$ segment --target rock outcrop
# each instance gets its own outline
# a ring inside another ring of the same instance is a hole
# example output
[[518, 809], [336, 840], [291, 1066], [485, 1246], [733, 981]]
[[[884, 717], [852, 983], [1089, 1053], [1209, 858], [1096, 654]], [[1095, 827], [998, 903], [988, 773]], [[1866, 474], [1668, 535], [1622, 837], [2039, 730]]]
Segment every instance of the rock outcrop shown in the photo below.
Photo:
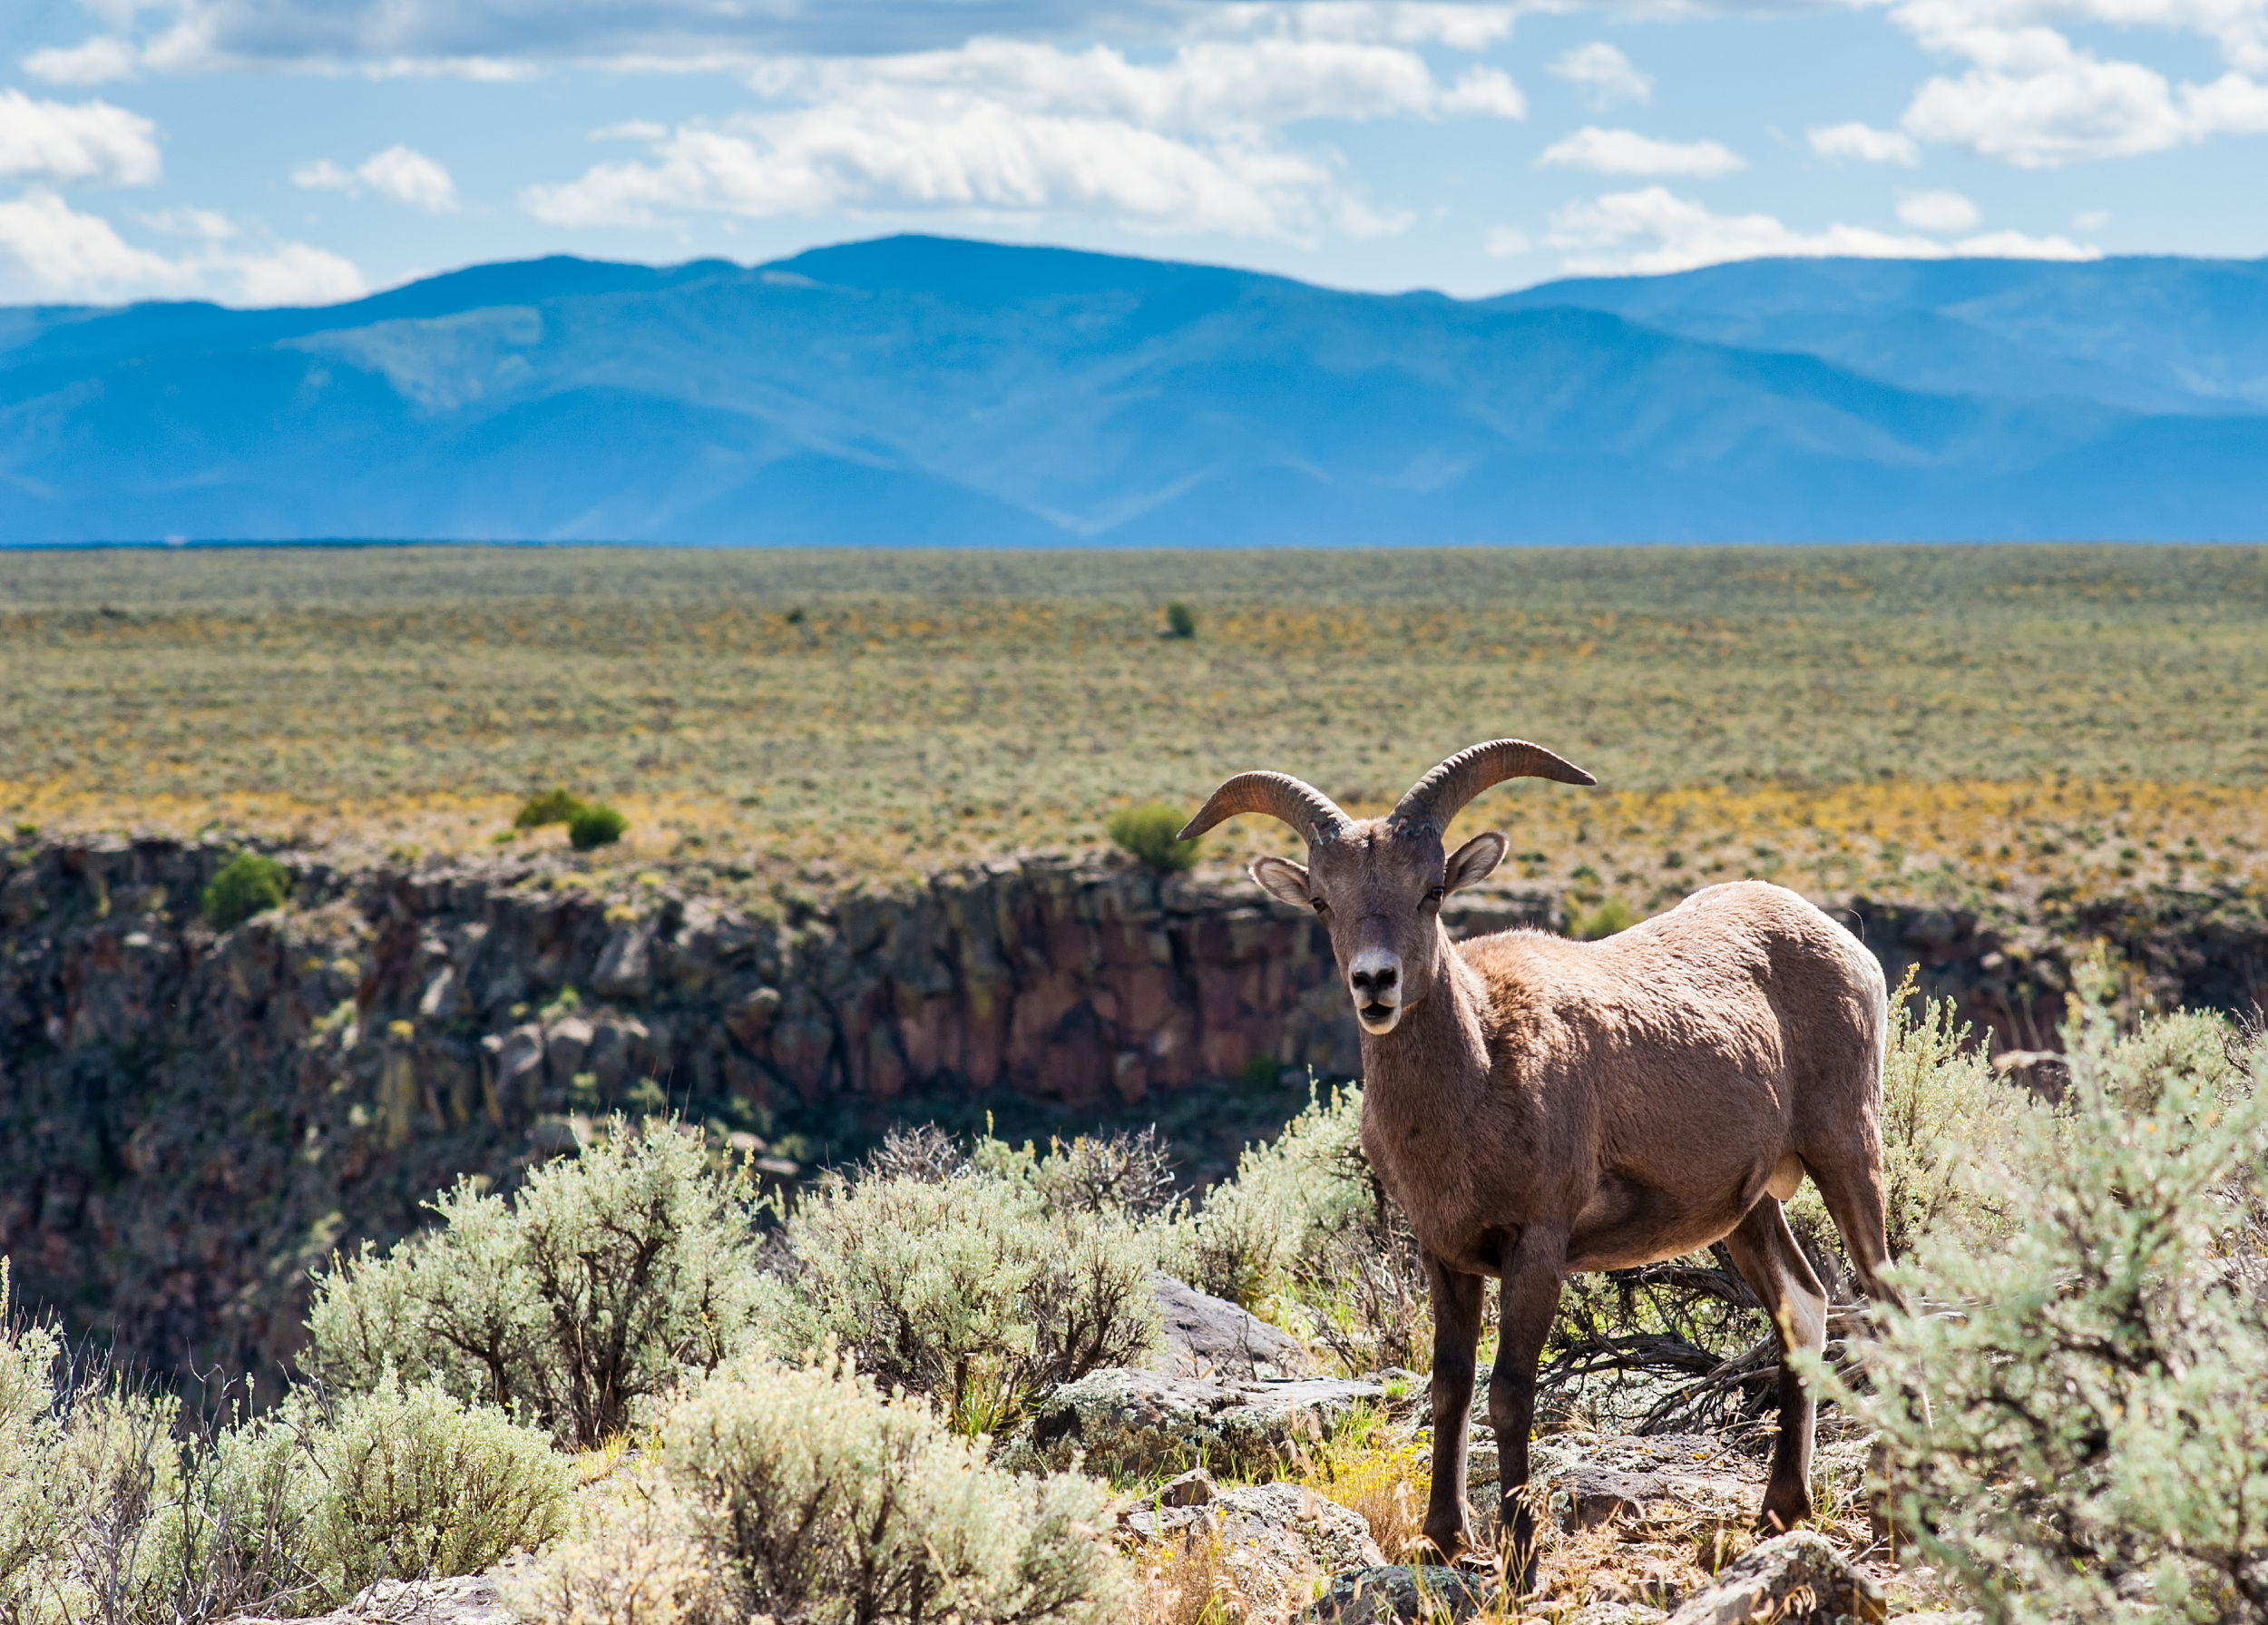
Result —
[[1154, 1371], [1108, 1367], [1059, 1388], [1000, 1448], [999, 1463], [1018, 1472], [1061, 1472], [1079, 1466], [1090, 1474], [1122, 1482], [1205, 1464], [1244, 1476], [1273, 1478], [1291, 1464], [1295, 1452], [1319, 1444], [1358, 1405], [1382, 1402], [1386, 1393], [1380, 1384], [1335, 1378], [1245, 1383], [1178, 1376]]

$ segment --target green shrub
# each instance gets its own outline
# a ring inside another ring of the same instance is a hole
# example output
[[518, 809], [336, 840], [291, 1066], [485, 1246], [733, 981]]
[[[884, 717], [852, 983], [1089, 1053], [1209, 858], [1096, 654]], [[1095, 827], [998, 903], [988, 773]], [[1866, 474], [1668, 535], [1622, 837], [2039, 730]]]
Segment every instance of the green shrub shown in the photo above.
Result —
[[1160, 1320], [1148, 1281], [1159, 1256], [1156, 1234], [1114, 1215], [1051, 1208], [1034, 1178], [1033, 1160], [988, 1140], [978, 1142], [976, 1165], [946, 1178], [877, 1177], [821, 1188], [806, 1197], [788, 1227], [787, 1240], [799, 1268], [793, 1285], [821, 1335], [831, 1336], [880, 1380], [934, 1396], [955, 1428], [970, 1434], [1003, 1431], [1054, 1386], [1100, 1367], [1127, 1364], [1157, 1343]]
[[2098, 969], [2081, 980], [2087, 997], [2067, 1034], [2072, 1078], [2062, 1106], [2018, 1120], [2007, 1168], [1972, 1170], [2007, 1219], [1994, 1245], [1977, 1247], [1952, 1227], [1924, 1233], [1904, 1276], [1917, 1312], [1888, 1315], [1867, 1363], [1874, 1393], [1856, 1399], [1822, 1370], [1813, 1372], [1882, 1430], [1893, 1520], [1927, 1561], [1960, 1581], [1991, 1621], [2147, 1617], [2175, 1621], [2268, 1619], [2260, 1553], [2268, 1549], [2268, 1310], [2259, 1283], [2268, 1214], [2261, 1052], [2233, 1066], [2229, 1029], [2216, 1018], [2189, 1014], [2155, 1022], [2121, 1042], [2103, 1011], [2108, 979]]
[[1165, 611], [1166, 625], [1164, 635], [1169, 639], [1187, 640], [1195, 639], [1197, 629], [1197, 618], [1189, 604], [1175, 602], [1168, 604]]
[[1194, 1217], [1179, 1226], [1180, 1266], [1202, 1289], [1250, 1306], [1294, 1287], [1301, 1264], [1318, 1256], [1327, 1237], [1375, 1219], [1383, 1199], [1360, 1144], [1361, 1090], [1349, 1085], [1312, 1101], [1273, 1143], [1243, 1151], [1234, 1178], [1215, 1185]]
[[611, 807], [594, 804], [579, 809], [568, 822], [571, 846], [577, 851], [586, 851], [619, 841], [629, 827], [629, 821], [624, 815]]
[[1106, 1527], [1104, 1487], [1075, 1475], [1026, 1481], [985, 1466], [980, 1447], [952, 1436], [918, 1397], [884, 1395], [846, 1361], [806, 1370], [777, 1370], [745, 1362], [715, 1374], [669, 1415], [657, 1449], [669, 1477], [684, 1496], [699, 1537], [718, 1558], [741, 1620], [758, 1615], [824, 1625], [914, 1625], [923, 1620], [955, 1620], [965, 1625], [1101, 1625], [1119, 1601], [1117, 1570], [1099, 1531]]
[[321, 1582], [323, 1601], [337, 1607], [378, 1579], [442, 1578], [480, 1572], [507, 1555], [541, 1545], [562, 1531], [572, 1482], [572, 1463], [552, 1451], [545, 1436], [489, 1406], [467, 1406], [435, 1382], [406, 1388], [390, 1376], [371, 1392], [346, 1399], [327, 1424], [312, 1431], [312, 1466], [322, 1489], [312, 1520], [313, 1565]]
[[515, 815], [513, 825], [515, 829], [528, 829], [556, 824], [569, 823], [584, 809], [585, 804], [562, 786], [531, 796]]
[[609, 1137], [577, 1158], [538, 1166], [510, 1202], [463, 1183], [432, 1205], [441, 1225], [382, 1254], [367, 1247], [317, 1281], [305, 1366], [326, 1381], [348, 1391], [374, 1392], [396, 1370], [410, 1380], [438, 1379], [452, 1395], [525, 1411], [565, 1444], [587, 1447], [623, 1429], [639, 1404], [762, 1338], [793, 1343], [795, 1309], [780, 1282], [758, 1268], [757, 1195], [746, 1179], [712, 1173], [699, 1140], [656, 1117], [633, 1128], [617, 1118]]
[[290, 876], [282, 865], [259, 853], [242, 852], [229, 860], [205, 889], [200, 899], [203, 916], [217, 930], [225, 931], [266, 910], [282, 905], [290, 889]]
[[[1950, 1000], [1921, 1001], [1911, 971], [1892, 997], [1884, 1068], [1882, 1122], [1886, 1235], [1892, 1258], [1903, 1258], [1930, 1229], [1951, 1225], [1973, 1243], [1984, 1243], [2007, 1228], [1999, 1193], [2005, 1175], [2004, 1161], [2019, 1121], [2034, 1108], [2028, 1092], [1997, 1077], [1969, 1024], [1959, 1022]], [[1807, 1180], [1787, 1206], [1790, 1224], [1813, 1254], [1841, 1277], [1839, 1296], [1856, 1294], [1841, 1240], [1813, 1185]]]
[[1187, 815], [1168, 803], [1155, 801], [1113, 813], [1106, 825], [1107, 835], [1114, 844], [1155, 871], [1164, 873], [1181, 872], [1193, 866], [1199, 857], [1200, 841], [1180, 841], [1178, 831], [1187, 824]]
[[1610, 897], [1602, 902], [1595, 908], [1570, 923], [1569, 934], [1579, 940], [1597, 940], [1615, 935], [1629, 927], [1635, 921], [1629, 905], [1620, 897]]

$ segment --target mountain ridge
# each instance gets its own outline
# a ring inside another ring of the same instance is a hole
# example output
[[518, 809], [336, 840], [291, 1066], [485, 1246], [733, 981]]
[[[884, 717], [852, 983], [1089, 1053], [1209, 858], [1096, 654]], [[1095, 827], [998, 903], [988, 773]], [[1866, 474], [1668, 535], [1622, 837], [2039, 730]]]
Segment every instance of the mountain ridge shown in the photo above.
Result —
[[1750, 261], [1667, 277], [1567, 280], [1482, 300], [1344, 292], [1237, 269], [914, 236], [821, 248], [765, 265], [635, 266], [563, 256], [469, 268], [332, 308], [236, 311], [202, 304], [0, 311], [0, 536], [11, 542], [311, 537], [1033, 545], [2181, 537], [2268, 534], [2268, 261]]

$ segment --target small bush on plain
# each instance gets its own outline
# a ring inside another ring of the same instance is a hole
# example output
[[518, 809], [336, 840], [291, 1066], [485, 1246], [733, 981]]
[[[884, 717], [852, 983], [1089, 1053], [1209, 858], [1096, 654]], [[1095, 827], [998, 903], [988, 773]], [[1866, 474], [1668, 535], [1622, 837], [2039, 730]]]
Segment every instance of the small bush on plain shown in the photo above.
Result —
[[260, 913], [283, 905], [290, 888], [289, 872], [279, 863], [258, 853], [243, 852], [234, 857], [219, 871], [200, 896], [202, 916], [217, 930], [225, 931]]
[[529, 797], [513, 817], [514, 829], [529, 829], [551, 825], [570, 823], [586, 806], [581, 799], [561, 786]]
[[433, 1376], [455, 1395], [526, 1411], [563, 1444], [587, 1447], [624, 1428], [636, 1407], [689, 1374], [708, 1369], [760, 1339], [796, 1343], [795, 1310], [778, 1279], [758, 1268], [755, 1192], [744, 1179], [711, 1172], [699, 1142], [658, 1117], [633, 1127], [617, 1119], [611, 1135], [580, 1156], [540, 1166], [510, 1201], [462, 1184], [432, 1205], [441, 1225], [382, 1254], [368, 1246], [318, 1281], [309, 1320], [308, 1369], [345, 1391], [374, 1392], [395, 1370], [412, 1381]]
[[1178, 832], [1188, 823], [1188, 815], [1166, 802], [1152, 802], [1114, 812], [1107, 822], [1106, 830], [1110, 841], [1151, 869], [1162, 874], [1184, 871], [1193, 866], [1200, 856], [1200, 841], [1180, 841]]
[[593, 805], [578, 810], [569, 821], [570, 844], [576, 851], [587, 851], [619, 841], [629, 827], [628, 818], [615, 808], [602, 805]]
[[1177, 602], [1167, 604], [1165, 613], [1166, 624], [1164, 635], [1170, 639], [1190, 640], [1196, 637], [1198, 622], [1194, 610], [1187, 603]]
[[912, 1395], [883, 1394], [846, 1362], [829, 1361], [805, 1370], [780, 1370], [747, 1361], [719, 1371], [673, 1409], [660, 1430], [659, 1454], [669, 1479], [684, 1496], [697, 1536], [715, 1557], [738, 1620], [758, 1614], [825, 1625], [894, 1625], [950, 1619], [973, 1625], [1100, 1625], [1119, 1600], [1117, 1569], [1099, 1533], [1106, 1524], [1103, 1487], [1076, 1475], [1022, 1480], [986, 1466], [977, 1444], [951, 1436], [929, 1406]]
[[2232, 1062], [2232, 1032], [2216, 1016], [2186, 1014], [2155, 1021], [2121, 1041], [2103, 1010], [2108, 978], [2097, 971], [2068, 1039], [2072, 1079], [2061, 1107], [2017, 1121], [2007, 1170], [1979, 1168], [1968, 1179], [2005, 1219], [1994, 1244], [1979, 1248], [1953, 1226], [1923, 1233], [1904, 1280], [1921, 1301], [1913, 1314], [1890, 1314], [1869, 1361], [1874, 1393], [1852, 1402], [1883, 1433], [1894, 1521], [1927, 1561], [1960, 1580], [1991, 1622], [2141, 1618], [2189, 1621], [2268, 1620], [2268, 1309], [2260, 1277], [2268, 1229], [2268, 1125], [2260, 1047]]

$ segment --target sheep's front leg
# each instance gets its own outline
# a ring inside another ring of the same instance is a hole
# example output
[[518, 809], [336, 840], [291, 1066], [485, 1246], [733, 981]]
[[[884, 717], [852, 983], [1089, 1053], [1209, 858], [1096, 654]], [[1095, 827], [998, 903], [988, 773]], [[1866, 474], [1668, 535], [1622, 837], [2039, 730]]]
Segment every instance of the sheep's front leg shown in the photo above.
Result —
[[1530, 1472], [1529, 1447], [1533, 1426], [1538, 1369], [1559, 1298], [1565, 1256], [1564, 1239], [1530, 1229], [1514, 1248], [1502, 1274], [1501, 1342], [1489, 1385], [1489, 1418], [1497, 1436], [1500, 1473], [1500, 1539], [1508, 1582], [1517, 1595], [1533, 1591], [1537, 1580], [1538, 1547], [1532, 1500], [1525, 1493]]
[[1452, 1271], [1429, 1253], [1424, 1257], [1434, 1320], [1433, 1360], [1430, 1391], [1433, 1431], [1431, 1488], [1422, 1537], [1444, 1561], [1452, 1561], [1474, 1546], [1465, 1495], [1470, 1413], [1476, 1383], [1476, 1353], [1481, 1327], [1484, 1277]]

